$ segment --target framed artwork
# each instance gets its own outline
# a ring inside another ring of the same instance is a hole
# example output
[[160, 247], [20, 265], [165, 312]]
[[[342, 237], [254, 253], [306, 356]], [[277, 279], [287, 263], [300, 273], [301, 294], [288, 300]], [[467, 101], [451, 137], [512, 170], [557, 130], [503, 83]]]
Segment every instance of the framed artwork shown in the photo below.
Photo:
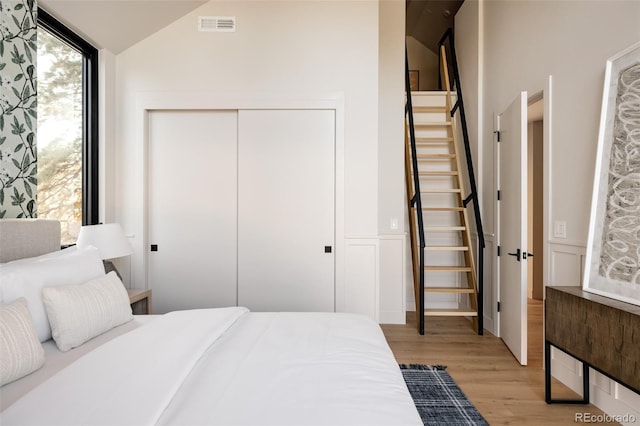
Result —
[[583, 286], [584, 290], [630, 303], [640, 305], [640, 41], [611, 58], [606, 62], [605, 81], [597, 151], [597, 156]]
[[417, 70], [409, 70], [409, 74], [410, 84], [411, 91], [419, 91], [419, 71]]

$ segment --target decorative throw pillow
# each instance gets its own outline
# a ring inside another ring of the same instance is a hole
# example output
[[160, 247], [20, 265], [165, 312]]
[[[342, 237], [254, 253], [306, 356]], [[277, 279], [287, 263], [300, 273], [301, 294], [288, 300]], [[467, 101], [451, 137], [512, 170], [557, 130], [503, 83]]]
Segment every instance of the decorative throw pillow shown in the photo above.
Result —
[[51, 338], [51, 330], [42, 300], [42, 288], [47, 287], [81, 284], [105, 274], [103, 263], [97, 248], [93, 247], [87, 247], [82, 249], [72, 248], [34, 258], [18, 260], [0, 265], [0, 303], [9, 303], [19, 297], [26, 297], [39, 340], [43, 342]]
[[132, 319], [132, 313], [127, 292], [125, 288], [114, 271], [106, 275], [92, 280], [85, 284], [42, 288], [42, 298], [51, 327], [53, 338], [61, 351], [67, 351], [107, 331]]
[[42, 366], [44, 362], [44, 351], [36, 333], [28, 307], [26, 299], [22, 297], [9, 304], [0, 307], [0, 386], [9, 383], [29, 374]]

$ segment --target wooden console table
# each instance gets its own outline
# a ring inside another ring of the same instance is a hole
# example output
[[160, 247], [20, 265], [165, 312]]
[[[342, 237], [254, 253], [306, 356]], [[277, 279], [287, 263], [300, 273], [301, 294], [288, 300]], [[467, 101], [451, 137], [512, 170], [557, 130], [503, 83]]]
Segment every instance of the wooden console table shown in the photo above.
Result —
[[[589, 403], [589, 368], [592, 368], [635, 392], [640, 394], [640, 306], [634, 305], [583, 291], [581, 287], [546, 287], [545, 314], [545, 399], [547, 403]], [[551, 399], [551, 346], [559, 349], [583, 363], [583, 398], [577, 400]]]

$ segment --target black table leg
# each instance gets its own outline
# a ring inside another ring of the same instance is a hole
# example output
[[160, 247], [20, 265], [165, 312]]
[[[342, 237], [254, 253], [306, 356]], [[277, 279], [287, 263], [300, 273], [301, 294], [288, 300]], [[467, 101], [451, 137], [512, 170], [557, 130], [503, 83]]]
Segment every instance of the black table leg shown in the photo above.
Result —
[[545, 339], [545, 400], [547, 404], [589, 404], [589, 365], [582, 361], [583, 375], [583, 395], [582, 399], [552, 399], [551, 394], [551, 343]]

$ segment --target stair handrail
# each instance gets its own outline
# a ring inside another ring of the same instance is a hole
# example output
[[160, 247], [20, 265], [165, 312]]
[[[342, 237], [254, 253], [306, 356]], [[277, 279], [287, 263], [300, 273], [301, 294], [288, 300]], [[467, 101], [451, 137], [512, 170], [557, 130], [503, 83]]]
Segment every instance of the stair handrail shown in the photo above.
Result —
[[[483, 274], [484, 252], [486, 245], [482, 223], [475, 175], [465, 112], [464, 107], [460, 78], [455, 49], [454, 36], [452, 28], [448, 28], [440, 40], [437, 46], [443, 46], [448, 39], [451, 58], [451, 66], [455, 83], [456, 97], [456, 102], [449, 114], [454, 118], [457, 109], [460, 115], [460, 121], [465, 151], [465, 155], [471, 192], [464, 200], [463, 206], [466, 208], [469, 202], [473, 202], [475, 223], [478, 237], [478, 244], [481, 250], [478, 250], [477, 277], [478, 288], [477, 293], [478, 321], [478, 334], [483, 335]], [[439, 75], [439, 81], [441, 85], [442, 78]], [[440, 56], [440, 63], [442, 59]]]
[[407, 48], [405, 44], [405, 78], [406, 104], [405, 113], [408, 117], [410, 142], [412, 154], [411, 157], [413, 172], [412, 174], [414, 186], [414, 193], [409, 201], [411, 206], [415, 206], [418, 225], [419, 244], [420, 248], [419, 253], [419, 288], [420, 288], [418, 304], [416, 308], [419, 320], [419, 330], [420, 334], [424, 334], [424, 307], [425, 303], [424, 292], [425, 285], [424, 268], [424, 253], [426, 245], [425, 240], [422, 211], [422, 204], [420, 188], [420, 182], [417, 158], [417, 149], [414, 122], [409, 69]]

